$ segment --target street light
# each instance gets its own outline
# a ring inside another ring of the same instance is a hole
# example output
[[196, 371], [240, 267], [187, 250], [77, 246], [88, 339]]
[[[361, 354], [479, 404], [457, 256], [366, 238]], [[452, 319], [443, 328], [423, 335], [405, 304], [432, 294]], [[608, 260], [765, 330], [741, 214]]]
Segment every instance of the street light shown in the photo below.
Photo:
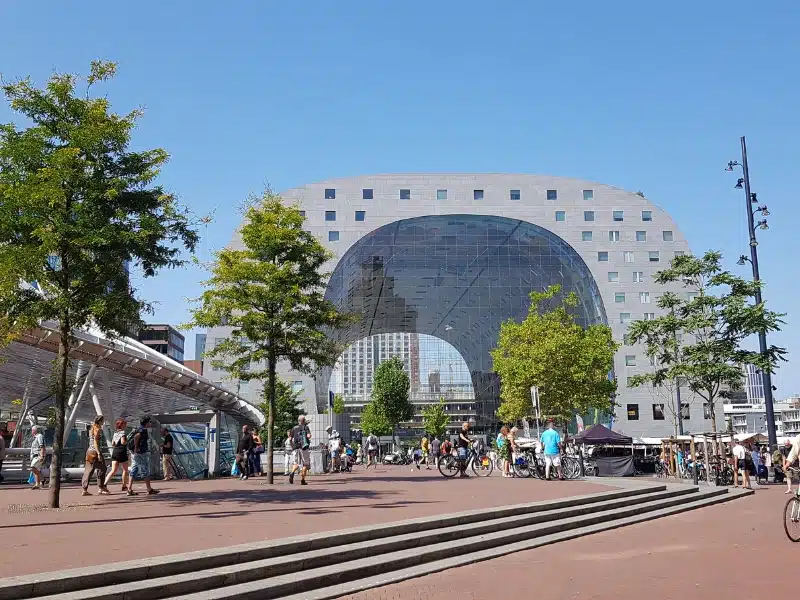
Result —
[[[768, 230], [766, 218], [755, 222], [755, 214], [759, 213], [764, 217], [768, 216], [769, 212], [766, 205], [759, 206], [756, 193], [751, 193], [747, 156], [746, 141], [744, 136], [740, 137], [742, 157], [741, 164], [737, 161], [729, 161], [726, 171], [733, 171], [734, 167], [741, 166], [743, 177], [738, 179], [735, 189], [740, 189], [744, 187], [749, 236], [750, 258], [742, 254], [736, 264], [743, 265], [747, 262], [751, 262], [753, 280], [759, 283], [760, 279], [757, 250], [756, 227], [762, 230]], [[770, 448], [774, 449], [777, 444], [776, 430], [773, 400], [771, 377], [769, 372], [763, 370], [762, 375], [767, 422], [767, 429]], [[762, 330], [758, 333], [760, 354], [766, 355], [767, 351], [766, 331]], [[756, 304], [762, 304], [761, 290], [757, 289], [755, 293]], [[753, 211], [752, 204], [756, 204], [757, 208]]]

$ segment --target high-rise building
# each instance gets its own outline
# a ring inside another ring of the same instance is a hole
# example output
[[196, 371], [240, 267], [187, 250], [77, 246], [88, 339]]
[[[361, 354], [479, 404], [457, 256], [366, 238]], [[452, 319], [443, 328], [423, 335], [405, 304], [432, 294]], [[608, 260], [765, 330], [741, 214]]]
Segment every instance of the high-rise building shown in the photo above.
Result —
[[[371, 395], [375, 371], [380, 363], [396, 356], [402, 361], [411, 381], [411, 389], [419, 388], [419, 345], [418, 334], [412, 333], [375, 334], [350, 345], [342, 355], [334, 373], [334, 378], [341, 382], [340, 391], [346, 401], [368, 401]], [[416, 353], [411, 352], [414, 345], [417, 349]]]
[[148, 324], [138, 330], [138, 340], [156, 351], [182, 363], [184, 359], [184, 349], [185, 339], [183, 335], [169, 324]]
[[194, 360], [198, 361], [202, 361], [205, 353], [207, 336], [205, 333], [198, 333], [195, 337], [195, 356]]

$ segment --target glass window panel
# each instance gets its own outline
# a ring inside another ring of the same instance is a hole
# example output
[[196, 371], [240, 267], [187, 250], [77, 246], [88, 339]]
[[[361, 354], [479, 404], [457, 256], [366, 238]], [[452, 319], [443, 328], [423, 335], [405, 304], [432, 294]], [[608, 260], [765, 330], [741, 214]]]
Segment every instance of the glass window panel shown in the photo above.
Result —
[[552, 201], [553, 201], [557, 200], [558, 194], [557, 195], [557, 190], [547, 190], [546, 194], [547, 200]]
[[362, 199], [367, 200], [372, 200], [374, 196], [374, 194], [373, 189], [365, 188], [366, 189], [362, 189]]
[[592, 201], [593, 199], [593, 190], [583, 190], [583, 197], [584, 201]]
[[335, 189], [327, 188], [329, 189], [325, 189], [324, 195], [325, 199], [335, 199], [336, 197], [336, 191]]
[[447, 200], [448, 195], [448, 191], [445, 189], [438, 189], [437, 192], [437, 200]]

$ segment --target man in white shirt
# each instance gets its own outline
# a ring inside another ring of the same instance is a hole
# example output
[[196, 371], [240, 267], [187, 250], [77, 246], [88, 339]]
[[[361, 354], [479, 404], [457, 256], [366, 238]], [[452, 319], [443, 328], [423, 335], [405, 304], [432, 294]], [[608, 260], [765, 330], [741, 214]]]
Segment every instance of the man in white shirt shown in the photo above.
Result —
[[746, 465], [746, 451], [740, 441], [736, 440], [733, 447], [732, 452], [735, 462], [733, 466], [734, 487], [738, 487], [738, 475], [740, 471], [743, 476], [743, 488], [751, 489], [749, 471]]
[[788, 455], [784, 460], [783, 465], [783, 469], [786, 476], [788, 489], [787, 489], [786, 493], [791, 493], [791, 483], [793, 474], [796, 474], [796, 471], [789, 471], [789, 469], [800, 456], [800, 435], [797, 435], [791, 443], [791, 450]]
[[41, 470], [43, 467], [46, 454], [46, 449], [44, 437], [39, 426], [35, 425], [32, 428], [33, 439], [30, 451], [30, 469], [34, 476], [35, 481], [32, 489], [41, 489]]
[[328, 446], [331, 462], [330, 472], [339, 471], [341, 468], [340, 458], [341, 444], [341, 437], [338, 431], [329, 426], [325, 427], [329, 437]]

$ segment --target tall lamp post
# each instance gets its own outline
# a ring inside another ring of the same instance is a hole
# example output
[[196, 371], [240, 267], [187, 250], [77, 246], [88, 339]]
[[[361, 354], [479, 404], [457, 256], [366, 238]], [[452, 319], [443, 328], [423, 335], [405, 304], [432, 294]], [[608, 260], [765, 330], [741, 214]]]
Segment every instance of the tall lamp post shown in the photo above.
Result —
[[[743, 173], [743, 177], [738, 179], [735, 189], [745, 189], [746, 211], [748, 223], [750, 254], [749, 258], [745, 255], [740, 256], [736, 264], [743, 265], [747, 262], [751, 262], [753, 278], [756, 282], [760, 281], [758, 258], [757, 250], [756, 227], [762, 230], [768, 230], [768, 224], [765, 218], [755, 222], [756, 212], [765, 217], [770, 214], [766, 205], [759, 205], [756, 194], [751, 192], [747, 157], [746, 140], [742, 135], [741, 142], [742, 162], [729, 161], [726, 171], [733, 171], [735, 166], [741, 166]], [[762, 374], [767, 423], [767, 427], [770, 449], [774, 450], [777, 445], [776, 429], [774, 412], [771, 376], [768, 371], [763, 370]], [[760, 351], [763, 356], [767, 351], [766, 331], [762, 330], [758, 333]], [[756, 289], [755, 302], [761, 305], [762, 297], [760, 289]]]

